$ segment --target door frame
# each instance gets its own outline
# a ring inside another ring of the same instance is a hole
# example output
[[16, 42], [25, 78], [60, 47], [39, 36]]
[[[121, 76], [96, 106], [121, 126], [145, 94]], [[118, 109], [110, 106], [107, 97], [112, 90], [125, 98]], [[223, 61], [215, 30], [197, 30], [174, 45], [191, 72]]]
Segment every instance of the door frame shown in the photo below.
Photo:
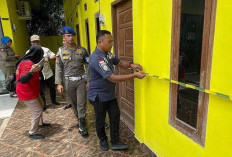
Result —
[[80, 35], [80, 25], [78, 24], [76, 24], [76, 34], [77, 36], [76, 37], [78, 46], [81, 46]]
[[[90, 41], [90, 37], [89, 24], [89, 20], [87, 17], [85, 20], [85, 24], [86, 38], [86, 42], [88, 53], [91, 54], [91, 48]], [[88, 25], [88, 29], [87, 27]]]
[[[116, 42], [118, 38], [117, 31], [117, 20], [113, 20], [116, 19], [117, 19], [117, 7], [122, 4], [130, 0], [115, 0], [115, 1], [111, 3], [111, 7], [112, 19], [112, 31], [114, 42], [114, 53], [117, 57], [118, 55], [118, 51], [117, 53], [118, 47], [118, 46], [117, 42]], [[126, 125], [120, 120], [121, 122], [130, 133], [134, 135], [134, 133], [132, 129], [131, 131], [127, 125]], [[118, 83], [116, 86], [117, 89], [116, 90], [117, 98], [119, 100], [118, 94], [117, 93], [119, 93]], [[115, 68], [115, 72], [117, 73], [119, 72], [119, 68]], [[121, 108], [121, 104], [119, 104], [120, 109]], [[133, 5], [132, 7], [132, 12], [133, 10]], [[135, 113], [135, 109], [134, 107], [134, 111]], [[135, 123], [134, 121], [134, 125], [135, 127]], [[134, 2], [132, 0], [130, 1]], [[135, 119], [134, 120], [135, 122]]]
[[[2, 24], [1, 15], [0, 17], [0, 34], [2, 34], [2, 36], [3, 38], [4, 34]], [[0, 37], [1, 37], [1, 36], [0, 36]]]

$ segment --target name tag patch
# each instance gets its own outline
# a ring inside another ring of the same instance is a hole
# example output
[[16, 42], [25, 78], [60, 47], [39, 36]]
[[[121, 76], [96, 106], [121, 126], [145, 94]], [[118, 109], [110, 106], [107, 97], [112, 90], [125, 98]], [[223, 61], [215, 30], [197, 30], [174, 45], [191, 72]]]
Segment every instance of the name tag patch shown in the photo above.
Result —
[[101, 69], [104, 73], [110, 70], [110, 69], [107, 64], [103, 59], [100, 59], [99, 61], [99, 65]]
[[61, 53], [66, 54], [70, 53], [69, 52], [65, 50]]
[[69, 59], [69, 56], [63, 56], [64, 61], [65, 60]]

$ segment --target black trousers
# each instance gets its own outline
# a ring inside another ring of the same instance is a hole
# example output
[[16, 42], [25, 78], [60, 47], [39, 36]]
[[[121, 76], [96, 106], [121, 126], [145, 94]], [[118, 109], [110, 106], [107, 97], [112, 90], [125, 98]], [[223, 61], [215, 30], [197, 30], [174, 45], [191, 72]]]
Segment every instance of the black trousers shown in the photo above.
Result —
[[40, 94], [43, 100], [45, 105], [46, 105], [45, 92], [44, 93], [46, 84], [49, 89], [50, 91], [50, 97], [53, 103], [54, 102], [56, 101], [56, 97], [55, 82], [54, 75], [46, 80], [45, 81], [42, 75], [40, 75]]
[[103, 102], [99, 102], [98, 98], [94, 101], [89, 101], [94, 107], [96, 120], [95, 121], [96, 127], [96, 131], [98, 136], [101, 141], [106, 140], [107, 140], [107, 137], [105, 131], [105, 127], [104, 127], [106, 115], [106, 111], [108, 111], [109, 118], [110, 122], [110, 129], [111, 143], [114, 144], [118, 142], [119, 140], [119, 133], [120, 115], [120, 111], [118, 106], [117, 99], [112, 100]]

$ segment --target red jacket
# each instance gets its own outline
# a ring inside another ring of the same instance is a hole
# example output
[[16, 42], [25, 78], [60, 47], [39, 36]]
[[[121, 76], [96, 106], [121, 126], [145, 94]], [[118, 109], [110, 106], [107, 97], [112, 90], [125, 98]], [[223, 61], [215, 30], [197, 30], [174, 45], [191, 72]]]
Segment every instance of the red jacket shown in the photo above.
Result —
[[[27, 83], [23, 84], [19, 82], [16, 86], [16, 90], [19, 100], [32, 100], [38, 98], [40, 93], [40, 85], [39, 76], [39, 72], [35, 72], [37, 73], [34, 73], [31, 79]], [[22, 61], [19, 66], [16, 72], [16, 78], [17, 82], [19, 80], [21, 76], [26, 75], [30, 70], [34, 63], [28, 60], [24, 61]]]

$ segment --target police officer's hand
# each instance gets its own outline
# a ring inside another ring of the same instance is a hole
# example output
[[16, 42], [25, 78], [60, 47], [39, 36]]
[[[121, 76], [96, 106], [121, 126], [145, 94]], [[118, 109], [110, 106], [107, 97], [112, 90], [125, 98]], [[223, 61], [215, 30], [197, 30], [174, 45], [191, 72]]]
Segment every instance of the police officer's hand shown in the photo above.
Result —
[[63, 91], [63, 86], [59, 84], [58, 83], [57, 88], [58, 93], [60, 93], [60, 95]]
[[143, 70], [142, 66], [139, 64], [134, 63], [130, 65], [131, 68], [138, 71], [138, 70], [141, 71]]
[[147, 74], [142, 71], [139, 71], [135, 73], [135, 77], [139, 79], [143, 79], [146, 75]]
[[33, 73], [40, 71], [41, 67], [40, 65], [36, 64], [35, 64], [32, 66], [30, 71]]
[[87, 82], [86, 87], [86, 91], [88, 91], [89, 87], [89, 82]]
[[44, 58], [44, 61], [47, 62], [49, 61], [49, 58]]

